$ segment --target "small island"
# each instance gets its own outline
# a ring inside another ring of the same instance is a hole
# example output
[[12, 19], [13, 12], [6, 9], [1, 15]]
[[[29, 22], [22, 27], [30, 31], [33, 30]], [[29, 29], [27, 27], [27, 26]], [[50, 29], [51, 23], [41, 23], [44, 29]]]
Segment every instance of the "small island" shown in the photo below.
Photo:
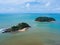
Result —
[[13, 32], [20, 31], [24, 31], [28, 29], [29, 28], [31, 27], [26, 23], [19, 23], [18, 25], [14, 26], [10, 27], [12, 28], [4, 29], [6, 30], [2, 33]]
[[35, 19], [35, 21], [42, 22], [51, 22], [56, 21], [54, 18], [50, 17], [39, 17]]

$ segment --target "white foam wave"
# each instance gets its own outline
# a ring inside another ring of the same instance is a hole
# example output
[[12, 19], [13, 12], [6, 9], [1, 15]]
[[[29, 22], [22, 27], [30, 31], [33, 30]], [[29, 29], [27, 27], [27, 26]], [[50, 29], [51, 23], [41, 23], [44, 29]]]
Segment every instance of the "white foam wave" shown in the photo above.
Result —
[[0, 33], [5, 32], [3, 31], [7, 28], [1, 28], [0, 31]]

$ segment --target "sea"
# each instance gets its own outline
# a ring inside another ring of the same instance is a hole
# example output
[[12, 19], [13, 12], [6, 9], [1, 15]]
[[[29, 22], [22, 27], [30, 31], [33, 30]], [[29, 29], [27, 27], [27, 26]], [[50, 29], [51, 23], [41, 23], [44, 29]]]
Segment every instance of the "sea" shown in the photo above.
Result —
[[[0, 45], [60, 45], [60, 13], [19, 13], [17, 14], [0, 14]], [[2, 33], [4, 29], [9, 28], [16, 25], [20, 23], [22, 23], [23, 22], [28, 24], [32, 27], [30, 28], [24, 32], [20, 32], [10, 33]], [[54, 18], [56, 21], [54, 22], [37, 22], [34, 20], [38, 17], [42, 17], [40, 16], [45, 16]]]

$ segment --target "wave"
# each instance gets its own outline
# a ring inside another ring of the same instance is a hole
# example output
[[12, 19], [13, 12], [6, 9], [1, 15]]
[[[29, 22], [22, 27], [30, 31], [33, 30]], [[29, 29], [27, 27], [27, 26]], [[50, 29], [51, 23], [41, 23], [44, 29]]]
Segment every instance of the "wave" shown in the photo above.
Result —
[[0, 31], [1, 34], [3, 32], [7, 29], [5, 28], [1, 28]]

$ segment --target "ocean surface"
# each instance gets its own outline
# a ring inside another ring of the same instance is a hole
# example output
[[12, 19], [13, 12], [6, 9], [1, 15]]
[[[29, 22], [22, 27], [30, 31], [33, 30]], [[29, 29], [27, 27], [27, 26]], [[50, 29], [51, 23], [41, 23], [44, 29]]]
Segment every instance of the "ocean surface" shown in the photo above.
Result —
[[[60, 14], [56, 13], [40, 13], [42, 14], [38, 13], [22, 13], [20, 14], [0, 14], [0, 45], [60, 45]], [[2, 33], [2, 31], [6, 28], [8, 28], [14, 25], [18, 25], [16, 24], [21, 23], [23, 22], [27, 23], [32, 27], [30, 28], [26, 31], [24, 32], [10, 33]], [[52, 17], [56, 19], [56, 21], [54, 22], [36, 22], [35, 19], [40, 16], [43, 16]]]

